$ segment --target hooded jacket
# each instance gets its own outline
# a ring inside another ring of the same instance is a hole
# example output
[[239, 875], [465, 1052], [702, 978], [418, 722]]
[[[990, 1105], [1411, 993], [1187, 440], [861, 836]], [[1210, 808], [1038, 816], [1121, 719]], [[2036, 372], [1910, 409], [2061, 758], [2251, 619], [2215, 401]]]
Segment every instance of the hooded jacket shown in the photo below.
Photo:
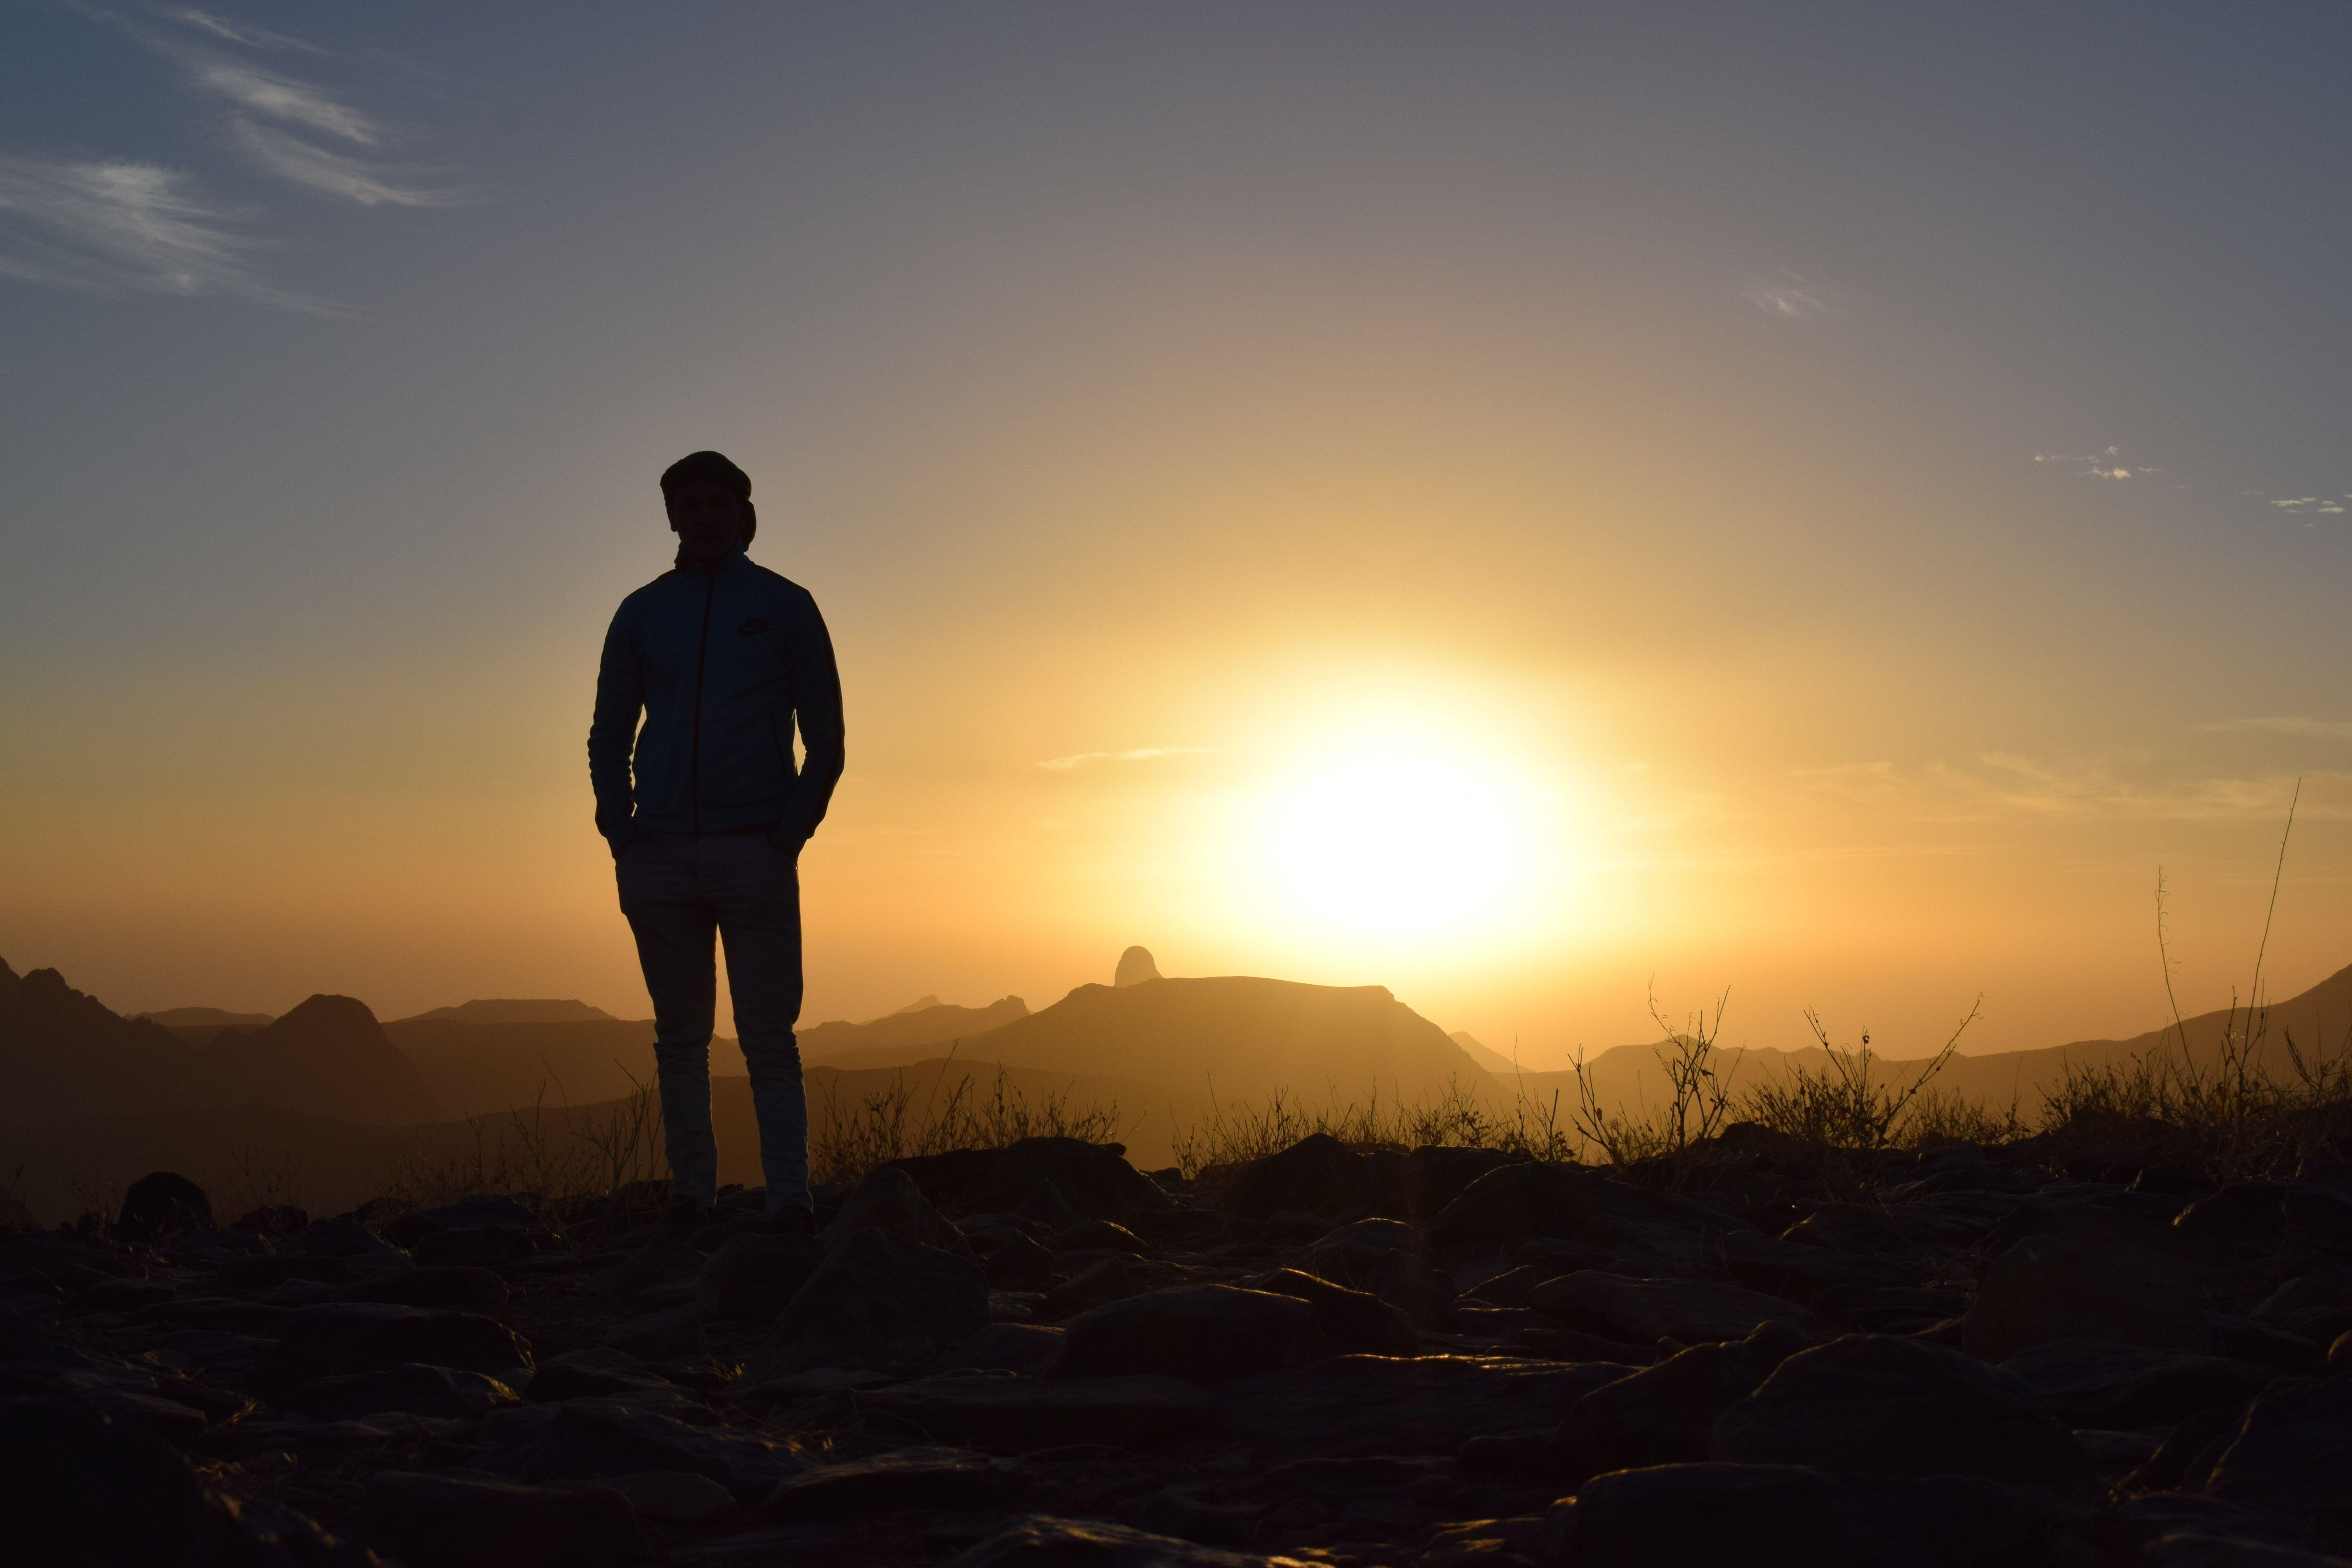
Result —
[[[598, 828], [617, 856], [639, 829], [693, 834], [767, 829], [779, 847], [795, 852], [821, 821], [844, 766], [844, 722], [837, 669], [827, 629], [809, 592], [752, 562], [738, 548], [713, 567], [679, 567], [625, 597], [611, 623], [603, 648], [588, 752]], [[796, 721], [806, 758], [796, 769], [793, 740]]]

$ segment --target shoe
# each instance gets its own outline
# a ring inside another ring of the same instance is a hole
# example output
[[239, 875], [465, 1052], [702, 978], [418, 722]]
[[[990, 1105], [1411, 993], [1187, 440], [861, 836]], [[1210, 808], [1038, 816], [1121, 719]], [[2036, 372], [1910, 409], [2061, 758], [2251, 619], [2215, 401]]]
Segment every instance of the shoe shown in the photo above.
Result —
[[768, 1212], [753, 1227], [759, 1234], [775, 1236], [809, 1236], [814, 1233], [814, 1211], [806, 1208], [787, 1207]]
[[710, 1216], [710, 1211], [691, 1195], [680, 1194], [673, 1196], [663, 1221], [663, 1229], [672, 1232], [689, 1235], [700, 1227]]

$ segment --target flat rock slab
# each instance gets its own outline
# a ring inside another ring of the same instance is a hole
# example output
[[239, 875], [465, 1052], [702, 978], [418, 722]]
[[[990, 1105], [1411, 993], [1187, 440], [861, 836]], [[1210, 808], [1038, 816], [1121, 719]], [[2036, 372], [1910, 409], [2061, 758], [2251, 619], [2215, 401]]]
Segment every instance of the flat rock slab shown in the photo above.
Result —
[[2352, 1537], [2352, 1379], [2320, 1380], [2283, 1379], [2252, 1404], [2230, 1445], [2214, 1466], [2207, 1490], [2216, 1498], [2306, 1520], [2326, 1514], [2332, 1535]]
[[448, 1418], [478, 1417], [499, 1406], [519, 1404], [518, 1396], [508, 1384], [479, 1373], [410, 1362], [390, 1368], [320, 1379], [302, 1385], [281, 1398], [280, 1405], [317, 1419], [334, 1420], [393, 1412]]
[[1762, 1323], [1777, 1321], [1812, 1334], [1825, 1331], [1813, 1312], [1784, 1298], [1731, 1285], [1688, 1279], [1636, 1279], [1600, 1270], [1583, 1270], [1538, 1286], [1529, 1298], [1531, 1307], [1570, 1326], [1624, 1342], [1648, 1344], [1669, 1338], [1684, 1344], [1744, 1339]]
[[1206, 1385], [1305, 1363], [1329, 1352], [1312, 1305], [1288, 1296], [1222, 1285], [1202, 1285], [1152, 1291], [1092, 1309], [1069, 1321], [1054, 1356], [1041, 1374], [1052, 1381], [1088, 1380], [1129, 1374], [1154, 1374]]
[[2090, 1340], [2047, 1341], [2011, 1356], [2000, 1363], [2003, 1370], [2021, 1379], [2052, 1415], [2069, 1426], [2124, 1430], [2174, 1424], [2200, 1411], [2244, 1403], [2278, 1375], [2273, 1368], [2221, 1357]]
[[987, 1279], [980, 1266], [952, 1253], [902, 1239], [879, 1228], [853, 1231], [838, 1240], [777, 1318], [750, 1362], [746, 1375], [763, 1381], [822, 1366], [867, 1369], [901, 1376], [931, 1369], [944, 1353], [967, 1342], [990, 1321]]
[[802, 1461], [757, 1436], [729, 1429], [691, 1426], [668, 1415], [575, 1403], [510, 1415], [531, 1418], [484, 1437], [491, 1443], [477, 1463], [492, 1475], [530, 1484], [556, 1484], [663, 1471], [701, 1475], [718, 1483], [740, 1502], [755, 1504], [802, 1467]]
[[1284, 1458], [1451, 1454], [1474, 1436], [1556, 1423], [1584, 1395], [1632, 1370], [1611, 1363], [1577, 1364], [1503, 1358], [1456, 1356], [1404, 1358], [1349, 1355], [1284, 1372], [1224, 1384], [1207, 1391], [1226, 1436]]
[[551, 1568], [632, 1568], [655, 1561], [655, 1552], [626, 1498], [605, 1489], [542, 1489], [417, 1473], [385, 1472], [370, 1481], [362, 1499], [362, 1532], [371, 1544], [415, 1568], [505, 1568], [522, 1563]]
[[1017, 1495], [1024, 1484], [1020, 1474], [1004, 1462], [972, 1451], [915, 1447], [866, 1459], [813, 1468], [784, 1480], [758, 1510], [761, 1523], [792, 1523], [844, 1517], [878, 1510], [979, 1509], [992, 1506]]
[[413, 1362], [497, 1375], [531, 1367], [529, 1346], [502, 1324], [481, 1315], [378, 1303], [341, 1303], [301, 1309], [291, 1315], [266, 1369], [271, 1380], [284, 1386], [320, 1378], [388, 1368]]
[[1203, 1390], [1172, 1378], [1138, 1375], [1049, 1384], [1018, 1374], [979, 1373], [939, 1375], [853, 1397], [863, 1418], [939, 1441], [1006, 1454], [1085, 1442], [1134, 1448], [1210, 1430], [1216, 1423], [1216, 1409]]
[[1811, 1465], [1846, 1473], [1895, 1477], [1969, 1476], [2069, 1497], [2088, 1498], [2096, 1481], [2089, 1460], [2066, 1428], [2046, 1414], [2022, 1380], [1961, 1352], [1903, 1336], [1852, 1335], [1786, 1357], [1748, 1397], [1729, 1408], [1715, 1425], [1713, 1458], [1754, 1464]]
[[1016, 1521], [950, 1560], [947, 1568], [1307, 1568], [1299, 1560], [1212, 1547], [1108, 1523], [1033, 1515]]
[[1541, 1562], [1613, 1568], [1693, 1568], [1712, 1563], [1753, 1568], [2021, 1568], [2099, 1560], [2087, 1540], [2067, 1538], [2072, 1519], [2047, 1498], [1968, 1478], [1937, 1477], [1923, 1480], [1859, 1479], [1803, 1467], [1706, 1463], [1622, 1470], [1597, 1478], [1547, 1511]]

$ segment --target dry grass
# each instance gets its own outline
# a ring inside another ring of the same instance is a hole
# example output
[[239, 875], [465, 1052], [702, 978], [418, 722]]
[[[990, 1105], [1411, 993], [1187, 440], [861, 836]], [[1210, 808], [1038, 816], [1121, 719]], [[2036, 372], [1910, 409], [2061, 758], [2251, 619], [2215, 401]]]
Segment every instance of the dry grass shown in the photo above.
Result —
[[457, 1153], [406, 1155], [381, 1170], [369, 1212], [380, 1220], [479, 1194], [509, 1194], [530, 1202], [551, 1219], [571, 1219], [588, 1205], [637, 1194], [668, 1177], [657, 1087], [640, 1083], [630, 1097], [601, 1106], [547, 1108], [543, 1098], [529, 1110], [510, 1110], [504, 1117], [468, 1118], [471, 1147]]
[[1212, 1095], [1212, 1111], [1207, 1121], [1179, 1131], [1171, 1141], [1177, 1169], [1187, 1181], [1276, 1153], [1314, 1134], [1327, 1134], [1357, 1150], [1403, 1150], [1430, 1145], [1493, 1148], [1530, 1159], [1562, 1160], [1572, 1156], [1576, 1139], [1562, 1124], [1557, 1096], [1546, 1102], [1523, 1094], [1506, 1110], [1492, 1110], [1473, 1089], [1455, 1079], [1435, 1100], [1417, 1105], [1381, 1098], [1376, 1089], [1361, 1100], [1340, 1101], [1334, 1092], [1319, 1109], [1278, 1089], [1261, 1106], [1227, 1102]]

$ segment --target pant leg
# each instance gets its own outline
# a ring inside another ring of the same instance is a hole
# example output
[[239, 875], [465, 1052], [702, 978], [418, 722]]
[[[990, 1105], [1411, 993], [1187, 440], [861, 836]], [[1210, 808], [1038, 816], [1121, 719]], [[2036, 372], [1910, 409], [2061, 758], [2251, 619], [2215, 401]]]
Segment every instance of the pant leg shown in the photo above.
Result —
[[646, 983], [656, 1013], [656, 1057], [667, 1157], [673, 1173], [672, 1191], [707, 1205], [715, 1203], [717, 1162], [710, 1114], [709, 1053], [715, 1012], [714, 937], [718, 914], [698, 876], [695, 840], [679, 835], [643, 834], [624, 850], [616, 868], [621, 906], [635, 933]]
[[802, 1003], [803, 984], [797, 869], [793, 858], [770, 845], [762, 835], [714, 837], [710, 875], [732, 996], [737, 1030], [750, 1076], [770, 1211], [809, 1207], [806, 1095], [794, 1029]]

